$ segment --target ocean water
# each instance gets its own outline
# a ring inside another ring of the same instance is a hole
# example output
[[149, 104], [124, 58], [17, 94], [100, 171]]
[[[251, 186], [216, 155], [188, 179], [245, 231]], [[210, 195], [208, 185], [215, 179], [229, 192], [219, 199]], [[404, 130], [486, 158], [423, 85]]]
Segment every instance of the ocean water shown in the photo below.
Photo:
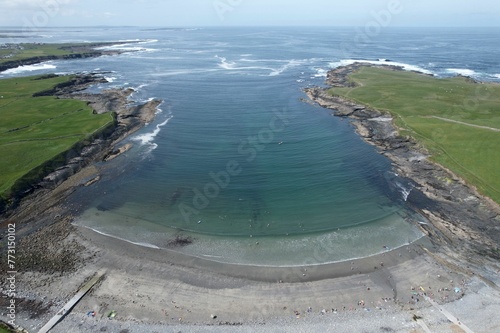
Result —
[[[55, 61], [0, 72], [0, 77], [54, 72], [59, 73], [101, 71], [110, 82], [90, 90], [127, 86], [137, 89], [131, 99], [143, 102], [153, 97], [162, 99], [155, 121], [126, 140], [134, 145], [133, 149], [113, 161], [99, 164], [103, 177], [98, 184], [78, 190], [67, 203], [79, 206], [81, 214], [75, 223], [101, 233], [146, 246], [164, 248], [215, 261], [253, 265], [288, 266], [325, 263], [367, 256], [410, 243], [423, 236], [415, 225], [425, 220], [409, 208], [405, 200], [412, 191], [409, 182], [395, 175], [388, 160], [358, 137], [347, 120], [332, 117], [328, 111], [303, 102], [305, 87], [323, 85], [328, 69], [358, 61], [394, 64], [442, 77], [460, 74], [487, 81], [500, 81], [499, 44], [500, 29], [387, 29], [369, 40], [357, 38], [355, 28], [235, 28], [145, 29], [138, 28], [76, 29], [42, 30], [21, 41], [62, 42], [136, 40], [133, 44], [118, 45], [110, 48], [132, 51], [121, 55], [79, 60]], [[192, 244], [182, 247], [172, 247], [175, 237], [191, 238]]]

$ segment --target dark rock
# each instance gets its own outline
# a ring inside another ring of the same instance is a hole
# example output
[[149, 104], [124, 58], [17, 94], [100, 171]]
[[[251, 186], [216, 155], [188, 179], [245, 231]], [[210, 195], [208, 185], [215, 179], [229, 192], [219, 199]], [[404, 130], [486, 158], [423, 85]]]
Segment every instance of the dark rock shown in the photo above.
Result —
[[172, 248], [179, 247], [183, 247], [192, 244], [193, 242], [194, 241], [192, 237], [188, 236], [177, 235], [175, 239], [171, 240], [167, 243], [167, 247]]
[[[357, 132], [368, 142], [375, 145], [381, 153], [390, 158], [401, 177], [412, 180], [414, 186], [407, 198], [407, 203], [418, 212], [426, 215], [425, 211], [431, 212], [435, 215], [427, 215], [436, 229], [429, 233], [447, 242], [452, 242], [448, 235], [444, 235], [442, 230], [448, 230], [451, 224], [458, 230], [465, 230], [457, 238], [469, 237], [466, 243], [463, 238], [460, 244], [467, 244], [469, 248], [482, 249], [482, 253], [491, 255], [497, 253], [488, 250], [500, 242], [500, 231], [497, 226], [500, 209], [496, 204], [478, 194], [462, 181], [456, 181], [459, 178], [440, 166], [427, 161], [428, 152], [412, 139], [407, 137], [401, 137], [392, 122], [379, 118], [385, 115], [379, 111], [370, 109], [341, 97], [332, 95], [327, 88], [316, 87], [304, 89], [310, 99], [325, 108], [334, 110], [334, 116], [343, 117], [349, 117]], [[352, 87], [356, 84], [349, 80], [348, 75], [363, 66], [374, 66], [365, 64], [356, 63], [351, 65], [333, 69], [328, 73], [326, 83], [332, 87]], [[402, 68], [395, 66], [382, 66], [390, 70], [402, 70]], [[473, 236], [470, 231], [482, 235], [479, 237]], [[442, 220], [435, 219], [436, 215]]]
[[113, 144], [139, 129], [146, 123], [151, 122], [154, 118], [157, 108], [161, 101], [156, 99], [140, 105], [132, 105], [128, 98], [135, 91], [129, 88], [108, 90], [98, 94], [77, 94], [76, 92], [86, 89], [91, 85], [108, 81], [96, 74], [87, 74], [83, 75], [77, 75], [69, 81], [58, 85], [51, 89], [35, 94], [37, 96], [45, 96], [49, 95], [61, 98], [81, 99], [87, 101], [92, 108], [98, 113], [111, 112], [115, 121], [99, 131], [90, 138], [83, 140], [70, 149], [51, 160], [36, 168], [13, 185], [11, 197], [1, 201], [0, 213], [5, 214], [7, 210], [16, 208], [23, 198], [39, 189], [52, 189], [59, 185], [68, 178], [76, 173], [84, 167], [95, 161], [102, 161], [108, 155]]

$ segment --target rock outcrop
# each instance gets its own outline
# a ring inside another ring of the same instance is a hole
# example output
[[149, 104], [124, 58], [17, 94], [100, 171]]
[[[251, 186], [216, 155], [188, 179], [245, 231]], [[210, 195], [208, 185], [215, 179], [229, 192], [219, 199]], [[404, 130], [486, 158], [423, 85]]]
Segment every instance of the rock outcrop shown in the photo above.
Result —
[[[483, 196], [457, 176], [450, 171], [430, 160], [430, 153], [411, 137], [405, 137], [400, 135], [391, 115], [354, 102], [339, 96], [332, 95], [327, 88], [314, 87], [305, 89], [307, 96], [322, 107], [331, 110], [333, 116], [349, 118], [359, 135], [367, 142], [376, 146], [381, 153], [386, 156], [393, 162], [394, 172], [401, 177], [405, 177], [414, 186], [407, 198], [408, 204], [428, 218], [432, 222], [433, 228], [427, 224], [421, 225], [425, 232], [432, 235], [435, 240], [439, 239], [449, 244], [471, 245], [474, 251], [496, 258], [500, 258], [498, 247], [500, 240], [500, 229], [498, 225], [500, 218], [500, 207], [490, 199]], [[356, 63], [351, 65], [337, 68], [328, 73], [326, 83], [331, 87], [354, 87], [355, 83], [349, 79], [349, 74], [364, 66], [375, 66], [362, 63]], [[404, 70], [394, 66], [381, 66], [389, 70]], [[468, 242], [461, 243], [462, 239]]]

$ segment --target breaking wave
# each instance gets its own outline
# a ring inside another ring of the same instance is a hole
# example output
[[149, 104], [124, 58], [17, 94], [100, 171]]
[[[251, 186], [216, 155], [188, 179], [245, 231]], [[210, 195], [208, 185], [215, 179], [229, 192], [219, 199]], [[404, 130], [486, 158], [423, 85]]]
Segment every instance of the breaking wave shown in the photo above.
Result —
[[135, 136], [132, 140], [140, 142], [141, 145], [148, 145], [152, 148], [149, 150], [155, 150], [158, 146], [154, 141], [156, 137], [160, 132], [162, 127], [168, 124], [168, 123], [173, 117], [174, 116], [169, 116], [168, 118], [161, 123], [157, 124], [155, 128], [152, 132], [139, 135]]
[[46, 62], [47, 63], [43, 63], [31, 65], [27, 65], [21, 66], [3, 71], [1, 74], [18, 74], [24, 72], [36, 71], [41, 70], [54, 69], [57, 67], [56, 66], [50, 63]]
[[387, 59], [369, 60], [349, 59], [345, 59], [338, 62], [334, 62], [330, 63], [330, 67], [335, 68], [337, 67], [350, 65], [356, 63], [365, 63], [377, 65], [386, 65], [402, 67], [404, 70], [421, 72], [421, 73], [434, 75], [434, 73], [428, 70], [418, 66], [400, 62], [392, 61]]
[[480, 74], [474, 71], [475, 70], [467, 69], [453, 68], [449, 68], [445, 71], [452, 73], [461, 75], [466, 76], [476, 76]]

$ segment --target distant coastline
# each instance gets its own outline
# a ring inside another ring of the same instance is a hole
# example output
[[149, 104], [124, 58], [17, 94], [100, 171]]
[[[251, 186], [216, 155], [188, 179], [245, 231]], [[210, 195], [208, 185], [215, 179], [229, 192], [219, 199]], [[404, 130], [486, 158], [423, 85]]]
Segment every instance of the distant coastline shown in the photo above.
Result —
[[113, 42], [58, 44], [32, 43], [16, 44], [5, 44], [3, 51], [10, 51], [12, 54], [0, 56], [0, 72], [19, 67], [37, 64], [48, 61], [55, 60], [80, 59], [98, 57], [105, 55], [117, 55], [125, 52], [118, 50], [99, 50], [98, 48], [120, 44], [134, 43], [136, 42]]
[[[93, 162], [106, 162], [131, 148], [120, 141], [152, 120], [161, 101], [153, 100], [139, 106], [130, 106], [129, 99], [132, 89], [112, 89], [96, 95], [81, 93], [81, 89], [104, 80], [98, 73], [75, 76], [79, 82], [42, 93], [61, 98], [77, 98], [87, 101], [96, 112], [116, 112], [116, 122], [110, 135], [97, 138], [83, 148], [90, 156], [73, 170], [75, 163], [67, 163], [45, 177], [43, 184], [35, 189], [7, 216], [0, 216], [0, 230], [13, 223], [17, 225], [18, 263], [17, 283], [18, 325], [38, 329], [61, 309], [74, 292], [97, 272], [105, 272], [104, 277], [54, 330], [59, 332], [104, 331], [122, 332], [180, 330], [233, 332], [240, 326], [247, 331], [292, 331], [325, 330], [350, 331], [354, 328], [401, 332], [419, 329], [417, 325], [426, 323], [434, 330], [449, 329], [450, 323], [425, 300], [430, 297], [463, 320], [469, 320], [453, 307], [460, 305], [475, 316], [494, 316], [498, 298], [498, 259], [495, 252], [497, 206], [441, 167], [427, 160], [427, 152], [410, 139], [398, 136], [391, 116], [344, 99], [333, 98], [324, 87], [307, 89], [307, 94], [315, 103], [332, 110], [333, 115], [349, 118], [359, 134], [392, 160], [399, 174], [412, 180], [414, 187], [407, 197], [409, 205], [429, 218], [431, 223], [423, 222], [420, 227], [428, 237], [391, 251], [384, 248], [375, 256], [318, 266], [264, 268], [255, 266], [226, 265], [169, 251], [141, 246], [72, 225], [77, 207], [68, 205], [64, 199], [79, 186], [97, 186], [101, 175]], [[329, 84], [350, 85], [347, 76], [362, 65], [336, 68], [328, 74]], [[6, 270], [2, 270], [0, 286], [5, 287]], [[440, 177], [453, 180], [452, 184], [441, 185]], [[0, 266], [5, 268], [5, 256], [0, 256]], [[0, 306], [5, 307], [6, 298], [0, 298]], [[2, 251], [6, 238], [0, 238]]]

